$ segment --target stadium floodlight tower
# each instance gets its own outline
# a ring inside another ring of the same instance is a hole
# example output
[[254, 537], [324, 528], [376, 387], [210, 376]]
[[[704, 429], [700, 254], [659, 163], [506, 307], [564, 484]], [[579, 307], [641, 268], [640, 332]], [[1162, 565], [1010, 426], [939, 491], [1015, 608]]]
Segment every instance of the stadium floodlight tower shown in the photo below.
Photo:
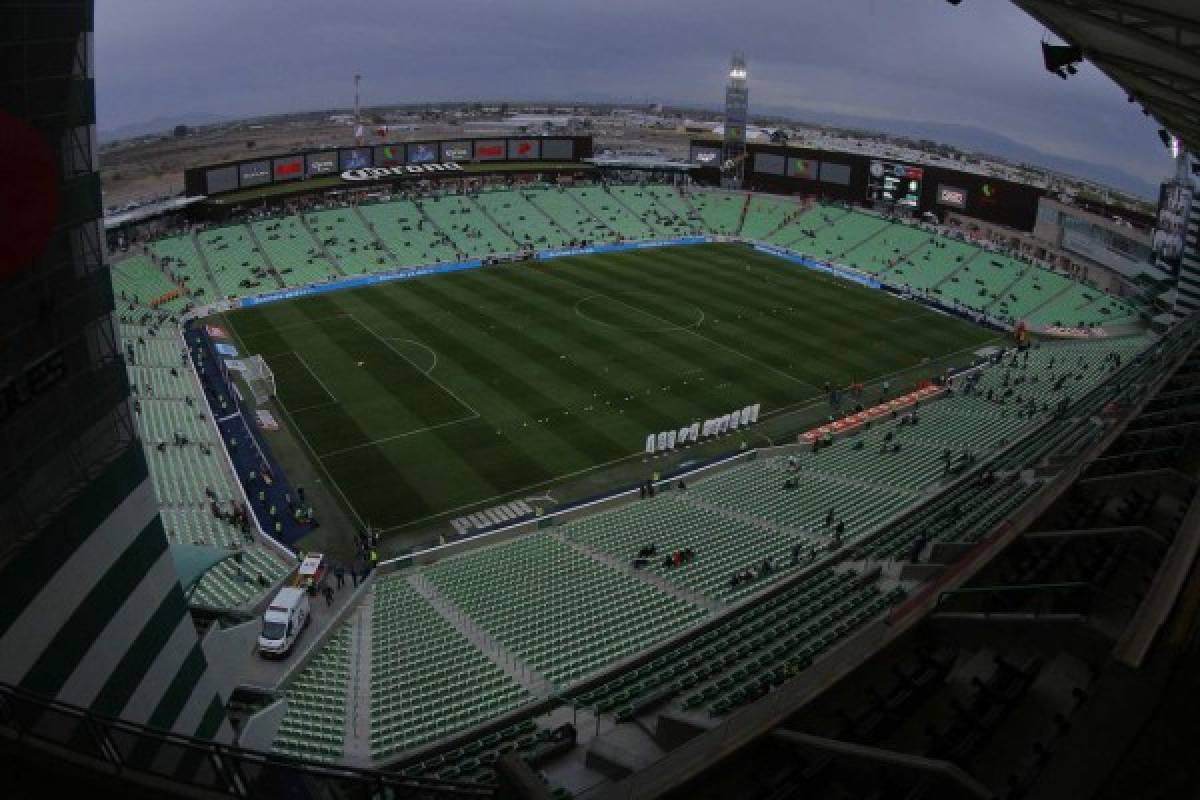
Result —
[[726, 98], [722, 155], [722, 186], [729, 188], [742, 188], [744, 169], [743, 163], [746, 156], [746, 128], [748, 117], [748, 101], [747, 72], [744, 54], [738, 52], [733, 55], [726, 92]]

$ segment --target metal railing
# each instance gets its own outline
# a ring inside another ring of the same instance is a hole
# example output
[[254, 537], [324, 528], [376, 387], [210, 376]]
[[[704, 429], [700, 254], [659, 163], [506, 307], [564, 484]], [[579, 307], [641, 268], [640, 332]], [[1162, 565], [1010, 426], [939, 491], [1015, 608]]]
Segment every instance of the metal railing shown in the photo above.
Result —
[[398, 798], [412, 797], [491, 798], [495, 791], [489, 786], [416, 778], [374, 770], [327, 765], [176, 734], [101, 715], [0, 682], [0, 753], [5, 751], [30, 763], [68, 764], [76, 771], [95, 774], [99, 781], [115, 781], [155, 788], [167, 795], [247, 797]]

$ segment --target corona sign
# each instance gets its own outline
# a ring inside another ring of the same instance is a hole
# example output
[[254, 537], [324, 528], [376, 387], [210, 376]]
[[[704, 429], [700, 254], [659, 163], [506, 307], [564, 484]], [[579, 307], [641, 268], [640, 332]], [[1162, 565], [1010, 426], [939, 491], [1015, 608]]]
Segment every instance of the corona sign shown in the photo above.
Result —
[[341, 179], [348, 181], [359, 181], [374, 180], [387, 177], [441, 172], [462, 171], [462, 166], [454, 161], [442, 164], [414, 164], [390, 167], [384, 167], [364, 168], [348, 170], [341, 173]]

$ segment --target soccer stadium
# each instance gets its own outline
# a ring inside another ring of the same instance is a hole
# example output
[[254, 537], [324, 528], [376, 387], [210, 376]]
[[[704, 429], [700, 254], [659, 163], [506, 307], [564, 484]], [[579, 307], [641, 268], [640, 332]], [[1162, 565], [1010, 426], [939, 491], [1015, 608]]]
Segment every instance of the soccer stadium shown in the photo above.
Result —
[[[105, 216], [96, 148], [91, 1], [8, 4], [0, 139], [25, 154], [0, 198], [19, 235], [0, 263], [8, 333], [3, 339], [3, 609], [0, 613], [0, 746], [19, 797], [77, 788], [128, 797], [571, 798], [1022, 798], [1187, 796], [1198, 777], [1183, 743], [1195, 726], [1200, 530], [1195, 428], [1200, 417], [1200, 104], [1199, 13], [1186, 3], [1014, 2], [1066, 44], [1042, 44], [1047, 69], [1063, 78], [1088, 60], [1159, 122], [1177, 165], [1153, 214], [1063, 199], [1063, 194], [1021, 174], [867, 148], [751, 139], [750, 70], [742, 53], [710, 84], [725, 97], [720, 133], [686, 133], [686, 159], [612, 155], [583, 130], [387, 135], [193, 161], [182, 172], [179, 199]], [[1141, 266], [1135, 270], [1071, 242], [1081, 223]]]

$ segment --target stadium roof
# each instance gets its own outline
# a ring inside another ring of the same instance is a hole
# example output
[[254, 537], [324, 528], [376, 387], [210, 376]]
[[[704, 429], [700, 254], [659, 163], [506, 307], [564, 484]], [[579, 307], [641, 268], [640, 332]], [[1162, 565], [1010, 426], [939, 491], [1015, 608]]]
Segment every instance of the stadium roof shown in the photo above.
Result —
[[1148, 111], [1165, 129], [1179, 137], [1188, 149], [1200, 154], [1200, 3], [1195, 0], [1140, 0], [1134, 3], [1115, 0], [1012, 0], [1020, 7], [1064, 40], [1082, 49], [1086, 59], [1102, 70]]
[[104, 216], [104, 230], [110, 230], [128, 224], [143, 222], [161, 215], [181, 210], [206, 198], [202, 196], [185, 197], [172, 197], [172, 198], [143, 205], [133, 209]]
[[692, 162], [650, 156], [617, 155], [613, 156], [599, 156], [582, 160], [592, 164], [599, 168], [618, 169], [686, 171], [698, 166]]
[[225, 560], [236, 556], [239, 552], [210, 546], [182, 544], [171, 544], [170, 550], [184, 593], [189, 596], [208, 570]]

